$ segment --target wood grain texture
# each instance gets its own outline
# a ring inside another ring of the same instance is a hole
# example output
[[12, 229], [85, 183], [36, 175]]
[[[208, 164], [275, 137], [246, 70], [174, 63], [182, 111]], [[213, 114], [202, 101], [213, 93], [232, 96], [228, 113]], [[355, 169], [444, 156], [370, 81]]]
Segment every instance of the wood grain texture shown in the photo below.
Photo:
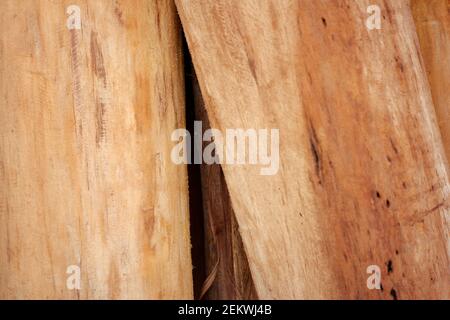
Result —
[[[257, 296], [237, 223], [222, 170], [219, 164], [201, 164], [201, 173], [202, 193], [205, 235], [205, 259], [206, 273], [211, 276], [212, 281], [209, 286], [206, 281], [203, 289], [208, 289], [205, 293], [204, 298], [210, 300], [249, 300], [257, 299]], [[209, 122], [197, 79], [194, 74], [193, 79], [193, 86], [195, 113], [195, 119], [202, 121], [203, 131], [210, 128]], [[204, 147], [209, 143], [204, 142]]]
[[[258, 166], [242, 166], [222, 165], [258, 295], [262, 298], [370, 298], [397, 299], [420, 298], [441, 299], [450, 297], [449, 249], [449, 182], [444, 153], [425, 72], [420, 60], [419, 45], [408, 0], [380, 1], [383, 29], [370, 31], [364, 26], [370, 1], [363, 0], [317, 1], [261, 0], [249, 1], [176, 0], [211, 124], [223, 132], [227, 128], [280, 128], [280, 170], [276, 176], [260, 176]], [[366, 267], [377, 264], [382, 270], [382, 290], [368, 290]]]
[[[0, 243], [0, 298], [105, 299], [192, 298], [192, 286], [187, 199], [186, 167], [174, 165], [170, 159], [171, 131], [184, 125], [184, 91], [180, 28], [173, 2], [148, 0], [98, 1], [68, 1], [2, 0], [0, 4]], [[77, 264], [81, 269], [81, 290], [68, 290], [66, 286], [66, 268]], [[78, 5], [81, 10], [82, 28], [70, 30], [66, 27], [68, 5]]]
[[448, 161], [450, 158], [450, 0], [412, 0], [411, 4], [423, 58], [431, 88], [432, 95]]

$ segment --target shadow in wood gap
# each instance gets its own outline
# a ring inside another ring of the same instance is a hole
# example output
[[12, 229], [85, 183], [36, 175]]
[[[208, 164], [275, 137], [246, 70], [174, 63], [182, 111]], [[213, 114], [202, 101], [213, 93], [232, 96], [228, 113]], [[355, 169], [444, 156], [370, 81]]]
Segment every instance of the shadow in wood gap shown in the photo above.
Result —
[[[204, 245], [205, 241], [204, 235], [203, 204], [200, 171], [200, 165], [188, 164], [188, 171], [189, 199], [190, 225], [191, 252], [193, 271], [193, 276], [194, 298], [199, 300], [201, 289], [205, 279], [205, 249]], [[191, 59], [186, 41], [183, 37], [184, 72], [185, 76], [185, 96], [186, 118], [186, 128], [191, 134], [194, 130], [195, 112], [193, 89], [194, 77]], [[191, 150], [193, 150], [193, 141], [191, 141]], [[193, 159], [191, 159], [190, 163], [193, 163]], [[190, 154], [193, 158], [193, 153]]]
[[[247, 259], [232, 206], [222, 169], [219, 164], [209, 165], [205, 164], [197, 165], [188, 165], [191, 220], [191, 229], [192, 251], [194, 270], [194, 289], [196, 299], [224, 299], [228, 300], [257, 299], [257, 295], [251, 275]], [[190, 56], [186, 46], [185, 48], [187, 128], [193, 138], [194, 121], [202, 121], [203, 130], [208, 130], [210, 126], [197, 80]], [[195, 162], [191, 153], [191, 163]]]

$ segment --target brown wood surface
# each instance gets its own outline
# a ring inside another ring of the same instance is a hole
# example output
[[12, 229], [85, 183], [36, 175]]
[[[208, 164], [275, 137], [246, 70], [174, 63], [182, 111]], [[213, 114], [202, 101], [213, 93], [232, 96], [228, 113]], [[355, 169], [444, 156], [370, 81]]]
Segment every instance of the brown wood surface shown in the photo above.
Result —
[[420, 44], [421, 51], [429, 80], [437, 117], [443, 140], [447, 156], [447, 160], [450, 159], [450, 0], [411, 0], [412, 9]]
[[[42, 0], [1, 0], [0, 8], [0, 298], [104, 299], [117, 298], [127, 299], [192, 298], [192, 269], [190, 254], [186, 167], [172, 164], [170, 154], [173, 144], [169, 136], [173, 130], [184, 126], [184, 101], [183, 66], [181, 54], [181, 33], [175, 7], [172, 1], [138, 0], [111, 1], [107, 0], [48, 1]], [[70, 290], [66, 287], [67, 269], [71, 264], [81, 267], [81, 290]], [[78, 5], [81, 10], [82, 28], [70, 30], [66, 27], [68, 5]]]
[[[382, 14], [382, 30], [368, 30], [365, 25], [371, 0], [312, 1], [266, 0], [250, 1], [176, 0], [177, 6], [192, 56], [211, 126], [224, 132], [226, 128], [280, 128], [280, 170], [276, 176], [261, 176], [257, 165], [222, 165], [258, 295], [262, 298], [368, 298], [399, 299], [418, 298], [441, 299], [450, 297], [449, 249], [449, 183], [444, 152], [425, 71], [420, 60], [420, 49], [408, 0], [379, 1]], [[378, 265], [382, 272], [382, 290], [369, 290], [366, 285], [368, 265]]]

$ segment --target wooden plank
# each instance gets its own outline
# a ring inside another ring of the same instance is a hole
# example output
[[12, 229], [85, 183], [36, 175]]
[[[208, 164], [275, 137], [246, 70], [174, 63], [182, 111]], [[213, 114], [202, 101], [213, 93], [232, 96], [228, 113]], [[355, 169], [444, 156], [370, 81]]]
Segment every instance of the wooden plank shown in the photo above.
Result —
[[[161, 0], [84, 1], [4, 0], [0, 2], [0, 102], [0, 298], [102, 299], [119, 298], [129, 299], [192, 298], [192, 283], [189, 236], [186, 168], [172, 163], [170, 134], [175, 128], [184, 127], [184, 92], [180, 29], [173, 2]], [[75, 4], [80, 8], [81, 29], [68, 29], [66, 9]], [[75, 271], [68, 266], [80, 267], [81, 290], [68, 290], [76, 286]]]
[[[250, 300], [257, 299], [257, 296], [237, 223], [222, 170], [219, 164], [208, 165], [204, 163], [200, 166], [201, 174], [202, 194], [204, 218], [205, 238], [205, 258], [206, 272], [209, 277], [204, 283], [203, 290], [203, 298], [211, 300]], [[194, 97], [195, 119], [202, 122], [203, 129], [208, 130], [210, 126], [203, 100], [197, 79], [193, 70], [192, 83]], [[204, 146], [208, 145], [205, 141]]]
[[432, 95], [448, 161], [450, 158], [450, 0], [411, 0], [413, 14], [419, 39], [422, 54], [431, 88]]
[[[262, 129], [278, 128], [280, 132], [280, 168], [275, 176], [263, 176], [256, 165], [222, 165], [258, 295], [262, 298], [373, 298], [397, 299], [420, 298], [449, 298], [449, 186], [444, 154], [425, 72], [422, 68], [414, 24], [408, 1], [385, 1], [381, 7], [381, 30], [368, 30], [365, 26], [370, 2], [365, 0], [321, 1], [299, 1], [277, 0], [248, 1], [176, 0], [177, 6], [190, 49], [211, 125], [224, 133], [227, 128]], [[381, 290], [368, 290], [366, 269], [373, 264], [381, 268]]]

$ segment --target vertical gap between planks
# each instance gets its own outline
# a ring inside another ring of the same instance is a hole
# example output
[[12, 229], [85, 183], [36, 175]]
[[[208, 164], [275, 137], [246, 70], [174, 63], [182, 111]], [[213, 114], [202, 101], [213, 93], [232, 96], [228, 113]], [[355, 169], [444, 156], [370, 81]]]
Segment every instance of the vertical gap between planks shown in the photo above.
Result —
[[[190, 222], [191, 252], [192, 259], [193, 275], [194, 298], [198, 300], [201, 289], [206, 276], [205, 273], [204, 219], [201, 181], [200, 170], [200, 165], [193, 164], [193, 152], [191, 152], [191, 160], [188, 167], [189, 200]], [[193, 138], [195, 116], [195, 109], [193, 89], [193, 80], [194, 78], [191, 58], [187, 44], [183, 33], [183, 50], [184, 64], [185, 86], [186, 125], [186, 129], [190, 132]], [[194, 140], [191, 138], [191, 150], [194, 150], [193, 147]]]

